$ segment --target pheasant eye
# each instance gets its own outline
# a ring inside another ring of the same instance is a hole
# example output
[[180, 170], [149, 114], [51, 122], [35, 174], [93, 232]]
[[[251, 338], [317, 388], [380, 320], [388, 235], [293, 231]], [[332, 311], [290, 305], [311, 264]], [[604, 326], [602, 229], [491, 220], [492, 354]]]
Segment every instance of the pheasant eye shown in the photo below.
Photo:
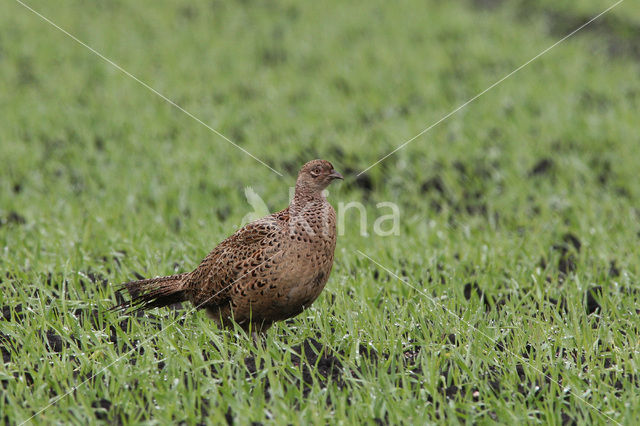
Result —
[[316, 168], [311, 171], [311, 174], [314, 178], [320, 175], [321, 171], [319, 168]]

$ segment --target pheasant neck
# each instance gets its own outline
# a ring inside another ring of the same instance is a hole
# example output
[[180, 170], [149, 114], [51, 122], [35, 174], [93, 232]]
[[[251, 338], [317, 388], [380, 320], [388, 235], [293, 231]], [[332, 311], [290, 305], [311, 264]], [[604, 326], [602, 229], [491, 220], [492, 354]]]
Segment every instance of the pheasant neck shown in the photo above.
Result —
[[290, 206], [290, 211], [295, 214], [303, 211], [312, 204], [322, 203], [325, 199], [321, 191], [312, 191], [304, 190], [307, 188], [298, 188], [297, 186], [295, 194]]

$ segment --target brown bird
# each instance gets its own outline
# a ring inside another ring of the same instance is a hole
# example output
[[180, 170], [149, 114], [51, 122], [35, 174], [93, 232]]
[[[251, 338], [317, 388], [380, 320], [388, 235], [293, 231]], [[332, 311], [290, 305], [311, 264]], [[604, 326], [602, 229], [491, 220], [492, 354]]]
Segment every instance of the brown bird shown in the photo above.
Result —
[[313, 160], [304, 165], [298, 175], [293, 199], [287, 208], [248, 224], [220, 243], [193, 272], [124, 283], [120, 288], [128, 291], [132, 299], [115, 308], [149, 309], [189, 300], [197, 309], [206, 309], [209, 316], [223, 326], [232, 327], [234, 322], [250, 333], [264, 333], [274, 322], [295, 316], [311, 305], [324, 288], [332, 268], [336, 238], [336, 218], [334, 209], [326, 200], [323, 191], [334, 179], [344, 179], [327, 160]]

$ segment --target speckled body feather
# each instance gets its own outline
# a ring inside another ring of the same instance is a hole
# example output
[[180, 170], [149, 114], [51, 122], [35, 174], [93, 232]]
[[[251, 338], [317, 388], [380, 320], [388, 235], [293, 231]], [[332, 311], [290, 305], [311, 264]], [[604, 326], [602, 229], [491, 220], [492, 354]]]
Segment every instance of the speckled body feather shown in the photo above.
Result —
[[162, 306], [181, 301], [191, 301], [197, 308], [206, 309], [210, 317], [225, 326], [231, 326], [235, 322], [247, 331], [264, 332], [276, 321], [283, 320], [297, 315], [313, 303], [325, 286], [332, 268], [336, 241], [336, 217], [334, 209], [327, 201], [322, 192], [333, 180], [342, 178], [327, 161], [313, 160], [303, 166], [298, 176], [294, 198], [286, 209], [250, 223], [220, 243], [201, 263], [195, 270], [189, 273], [132, 282], [124, 284], [133, 299], [125, 305], [142, 309]]

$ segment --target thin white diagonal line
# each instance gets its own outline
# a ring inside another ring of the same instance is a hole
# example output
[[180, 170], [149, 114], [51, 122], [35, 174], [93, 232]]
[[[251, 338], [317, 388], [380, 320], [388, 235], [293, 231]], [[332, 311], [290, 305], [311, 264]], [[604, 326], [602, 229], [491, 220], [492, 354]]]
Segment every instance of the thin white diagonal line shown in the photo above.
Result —
[[[366, 254], [359, 250], [356, 250], [357, 253], [365, 257], [375, 264], [400, 281], [424, 296], [436, 306], [442, 308], [459, 321], [463, 323], [495, 344], [499, 344], [499, 342], [470, 323], [462, 318], [445, 306], [439, 303], [433, 298], [425, 292], [412, 284], [404, 280], [396, 274]], [[533, 365], [525, 358], [508, 349], [505, 345], [502, 345], [503, 349], [510, 354], [516, 357], [535, 371], [556, 384], [557, 384], [561, 390], [563, 387], [559, 382]], [[569, 388], [569, 393], [609, 420], [619, 425], [622, 423], [620, 423], [600, 410], [592, 404], [580, 396], [570, 389]]]
[[202, 125], [226, 141], [252, 158], [268, 168], [275, 173], [282, 177], [284, 175], [273, 168], [252, 154], [247, 150], [240, 146], [218, 131], [161, 93], [116, 63], [70, 33], [31, 7], [20, 0], [15, 1], [36, 15], [46, 22], [60, 31], [99, 57], [103, 60], [117, 69], [150, 91], [158, 96], [171, 105]]
[[406, 141], [356, 175], [357, 177], [365, 173], [372, 168], [409, 144], [435, 127], [485, 94], [522, 69], [542, 56], [567, 39], [571, 37], [594, 21], [614, 8], [625, 0], [618, 0], [618, 1], [574, 30], [533, 57], [477, 94], [429, 126], [424, 129], [416, 135]]
[[121, 355], [115, 360], [79, 384], [73, 387], [65, 393], [58, 397], [35, 413], [30, 417], [18, 425], [22, 426], [58, 402], [78, 389], [91, 380], [96, 377], [121, 360], [130, 355], [143, 345], [158, 336], [189, 315], [204, 305], [209, 301], [255, 270], [282, 252], [282, 250], [280, 250], [273, 255], [239, 277], [225, 287], [218, 291], [201, 303], [193, 307], [181, 316], [170, 323], [164, 328], [148, 338], [139, 343], [136, 347]]

